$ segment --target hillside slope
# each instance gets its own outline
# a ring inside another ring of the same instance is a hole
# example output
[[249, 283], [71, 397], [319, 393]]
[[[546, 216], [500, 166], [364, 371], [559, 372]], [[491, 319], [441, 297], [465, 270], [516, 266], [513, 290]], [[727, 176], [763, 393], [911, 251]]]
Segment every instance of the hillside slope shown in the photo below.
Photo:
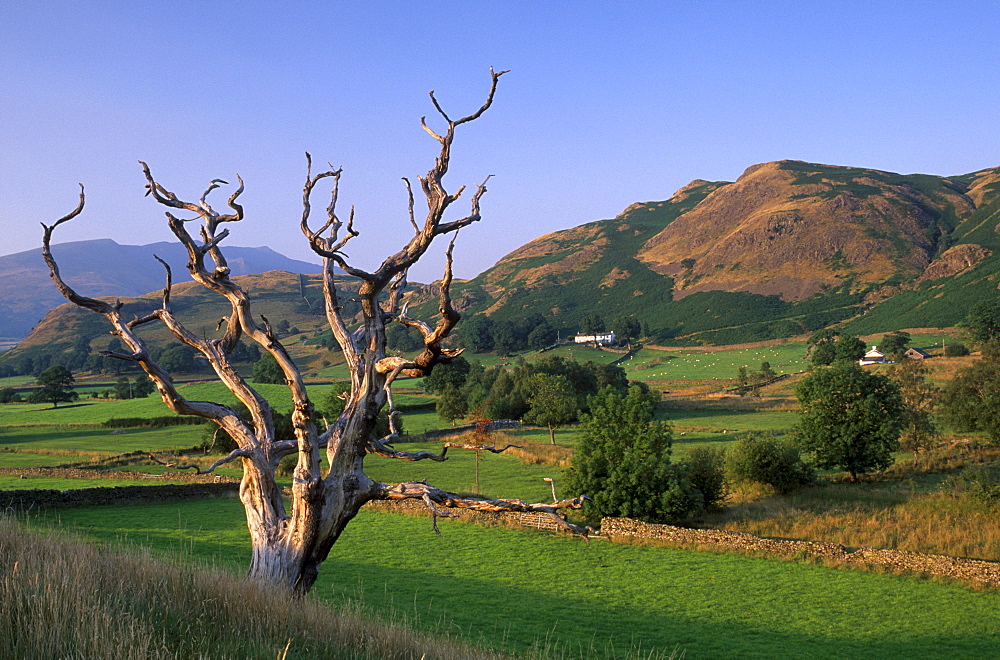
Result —
[[900, 296], [912, 306], [938, 308], [929, 298], [948, 299], [946, 292], [974, 280], [980, 284], [956, 294], [957, 304], [941, 303], [932, 320], [913, 312], [903, 326], [950, 325], [962, 319], [972, 299], [995, 291], [1000, 247], [1000, 167], [957, 177], [897, 174], [873, 170], [786, 161], [751, 166], [735, 183], [694, 181], [667, 200], [632, 205], [616, 218], [594, 222], [534, 239], [473, 280], [457, 286], [461, 306], [499, 318], [540, 312], [557, 325], [574, 330], [584, 315], [596, 313], [607, 319], [633, 314], [665, 338], [698, 333], [697, 338], [712, 341], [744, 341], [791, 335], [870, 312], [885, 327], [894, 325], [901, 311], [898, 304], [890, 313], [876, 315], [879, 306]]
[[[175, 282], [190, 281], [185, 265], [188, 257], [180, 243], [162, 242], [139, 246], [119, 244], [109, 239], [56, 243], [52, 248], [68, 283], [91, 296], [108, 296], [131, 297], [139, 296], [163, 286], [164, 271], [153, 258], [153, 253], [171, 264]], [[64, 299], [53, 284], [39, 248], [0, 257], [0, 337], [24, 338], [49, 309], [63, 303]], [[287, 258], [267, 247], [250, 248], [233, 246], [225, 249], [230, 268], [236, 276], [278, 270], [307, 274], [320, 272], [320, 265]]]

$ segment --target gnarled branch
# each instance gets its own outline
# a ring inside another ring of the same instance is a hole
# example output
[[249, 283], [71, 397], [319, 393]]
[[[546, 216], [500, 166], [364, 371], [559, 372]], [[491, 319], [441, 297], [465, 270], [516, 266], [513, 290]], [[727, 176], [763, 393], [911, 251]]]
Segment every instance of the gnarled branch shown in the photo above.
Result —
[[183, 465], [162, 461], [157, 458], [152, 454], [148, 455], [149, 459], [161, 465], [178, 470], [194, 469], [196, 474], [209, 474], [219, 467], [240, 458], [248, 457], [250, 452], [239, 448], [229, 453], [228, 455], [216, 461], [207, 468], [203, 469], [198, 466], [193, 464]]
[[449, 508], [461, 508], [487, 512], [520, 512], [549, 514], [562, 528], [586, 539], [592, 530], [588, 527], [572, 524], [558, 516], [558, 511], [564, 509], [581, 509], [587, 497], [583, 496], [551, 503], [527, 503], [518, 499], [497, 499], [489, 500], [481, 498], [465, 497], [439, 489], [422, 482], [408, 482], [397, 484], [378, 484], [379, 489], [374, 499], [387, 500], [419, 499]]

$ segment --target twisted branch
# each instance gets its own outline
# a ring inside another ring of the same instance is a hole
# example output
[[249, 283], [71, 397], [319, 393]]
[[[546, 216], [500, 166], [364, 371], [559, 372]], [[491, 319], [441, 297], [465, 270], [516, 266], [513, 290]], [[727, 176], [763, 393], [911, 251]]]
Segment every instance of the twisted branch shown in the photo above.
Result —
[[162, 461], [157, 458], [152, 454], [148, 454], [149, 459], [161, 465], [177, 470], [194, 469], [196, 474], [209, 474], [219, 467], [240, 458], [244, 458], [249, 456], [249, 452], [243, 449], [238, 448], [226, 456], [218, 460], [207, 468], [202, 469], [198, 466], [193, 464], [183, 465]]

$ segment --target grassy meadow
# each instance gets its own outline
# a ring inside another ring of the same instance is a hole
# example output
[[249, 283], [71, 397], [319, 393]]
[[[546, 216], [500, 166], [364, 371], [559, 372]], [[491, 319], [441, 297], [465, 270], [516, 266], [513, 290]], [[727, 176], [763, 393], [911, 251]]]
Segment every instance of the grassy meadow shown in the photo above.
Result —
[[[650, 544], [620, 545], [444, 520], [441, 538], [432, 534], [427, 518], [365, 510], [336, 544], [313, 592], [323, 605], [414, 628], [500, 653], [541, 657], [667, 657], [676, 649], [690, 657], [996, 657], [1000, 648], [999, 592], [919, 578], [828, 567], [806, 561], [784, 561], [673, 549]], [[845, 484], [837, 473], [824, 473], [822, 485], [781, 496], [763, 487], [735, 489], [723, 510], [702, 515], [692, 524], [766, 536], [910, 550], [1000, 561], [1000, 508], [942, 492], [944, 479], [965, 465], [1000, 463], [1000, 453], [959, 448], [943, 452], [923, 468], [910, 467], [910, 455], [900, 455], [896, 466], [862, 484]], [[793, 388], [805, 369], [803, 341], [780, 341], [727, 348], [643, 347], [623, 363], [629, 376], [665, 393], [657, 416], [674, 426], [674, 459], [699, 446], [725, 447], [749, 430], [788, 435], [798, 421]], [[83, 478], [16, 472], [17, 468], [97, 467], [129, 452], [187, 453], [186, 460], [211, 460], [188, 452], [203, 440], [203, 426], [111, 429], [100, 425], [112, 417], [157, 417], [171, 414], [157, 398], [122, 401], [86, 398], [68, 405], [0, 404], [0, 481], [0, 489], [53, 488], [169, 483], [171, 470], [136, 457]], [[91, 541], [120, 544], [236, 575], [245, 570], [249, 552], [241, 504], [226, 499], [203, 502], [61, 510], [30, 521], [32, 527], [56, 526], [78, 531]], [[493, 443], [524, 445], [500, 455], [451, 449], [448, 461], [414, 463], [369, 456], [366, 471], [380, 481], [422, 480], [451, 491], [546, 502], [552, 497], [546, 478], [554, 479], [562, 497], [563, 472], [582, 433], [578, 425], [556, 430], [557, 447], [551, 447], [546, 429], [528, 428], [494, 434]], [[406, 410], [400, 449], [441, 451], [443, 441], [419, 437], [425, 431], [445, 427], [416, 378], [398, 381], [395, 402]], [[788, 378], [763, 388], [759, 398], [728, 393], [740, 365], [756, 371], [763, 360]], [[584, 346], [563, 346], [543, 354], [611, 363], [623, 354]], [[233, 403], [233, 396], [216, 383], [192, 382], [180, 386], [187, 397]], [[927, 364], [940, 384], [974, 358], [935, 358]], [[278, 410], [287, 411], [290, 403], [284, 386], [262, 385], [260, 389]], [[277, 657], [282, 647], [273, 636], [245, 657]], [[914, 333], [914, 345], [933, 350], [942, 333]], [[330, 365], [315, 378], [341, 378], [342, 365]], [[513, 362], [514, 358], [471, 356], [491, 366]], [[310, 386], [318, 402], [329, 386], [325, 381]], [[452, 650], [435, 657], [466, 657], [477, 652]], [[141, 471], [151, 476], [140, 480], [121, 471]], [[383, 657], [376, 652], [342, 657]], [[238, 475], [238, 468], [226, 467], [222, 474]], [[287, 657], [300, 657], [294, 643]]]
[[[364, 510], [336, 545], [314, 589], [314, 596], [337, 607], [356, 607], [379, 619], [391, 611], [418, 628], [441, 631], [460, 640], [518, 654], [553, 646], [569, 657], [623, 657], [629, 650], [641, 657], [653, 650], [668, 654], [677, 647], [689, 658], [782, 657], [993, 657], [1000, 642], [1000, 623], [993, 614], [1000, 606], [1000, 592], [979, 592], [917, 578], [827, 568], [821, 565], [680, 550], [649, 545], [620, 545], [524, 531], [443, 520], [441, 537], [432, 534], [428, 518]], [[139, 545], [158, 553], [242, 571], [249, 557], [240, 504], [232, 499], [188, 503], [62, 510], [47, 519], [99, 541]]]

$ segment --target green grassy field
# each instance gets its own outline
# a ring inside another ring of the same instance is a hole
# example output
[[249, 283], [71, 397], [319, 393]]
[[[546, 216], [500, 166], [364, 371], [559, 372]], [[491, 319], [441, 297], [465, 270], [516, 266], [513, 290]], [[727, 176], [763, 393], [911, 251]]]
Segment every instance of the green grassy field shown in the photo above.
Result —
[[634, 356], [622, 364], [630, 379], [646, 381], [651, 380], [703, 380], [736, 378], [739, 367], [744, 366], [751, 371], [759, 370], [762, 361], [768, 361], [772, 369], [779, 374], [800, 372], [808, 368], [804, 358], [805, 342], [788, 342], [782, 344], [751, 348], [739, 348], [717, 351], [709, 351], [697, 349], [657, 349], [645, 347]]
[[[398, 612], [415, 624], [448, 630], [467, 640], [521, 652], [549, 640], [576, 657], [614, 657], [629, 648], [683, 650], [686, 658], [801, 657], [944, 658], [996, 657], [1000, 642], [1000, 592], [977, 592], [915, 578], [831, 569], [816, 565], [595, 541], [587, 544], [576, 539], [444, 521], [442, 537], [434, 536], [426, 518], [365, 511], [350, 525], [325, 564], [313, 593], [333, 603], [361, 600], [370, 613]], [[206, 502], [64, 510], [50, 518], [96, 539], [147, 545], [163, 552], [243, 570], [249, 557], [241, 507], [235, 499]]]
[[[365, 471], [371, 477], [379, 481], [392, 483], [404, 481], [426, 481], [437, 487], [454, 492], [475, 492], [475, 451], [460, 449], [449, 449], [447, 461], [437, 462], [427, 460], [414, 462], [370, 456], [365, 459]], [[518, 498], [534, 502], [551, 501], [551, 492], [549, 484], [543, 481], [544, 477], [557, 478], [557, 487], [561, 476], [560, 468], [541, 465], [528, 465], [509, 455], [482, 452], [479, 466], [481, 494], [491, 497]], [[440, 454], [443, 441], [429, 442], [396, 443], [396, 448], [405, 451], [429, 450]]]
[[[0, 447], [23, 451], [46, 452], [56, 456], [72, 454], [77, 457], [74, 463], [88, 458], [111, 456], [136, 451], [166, 451], [190, 448], [200, 443], [204, 428], [200, 426], [175, 426], [156, 429], [135, 428], [131, 429], [111, 429], [100, 426], [79, 424], [71, 426], [30, 426], [26, 427], [0, 426]], [[0, 462], [5, 455], [0, 453]]]

